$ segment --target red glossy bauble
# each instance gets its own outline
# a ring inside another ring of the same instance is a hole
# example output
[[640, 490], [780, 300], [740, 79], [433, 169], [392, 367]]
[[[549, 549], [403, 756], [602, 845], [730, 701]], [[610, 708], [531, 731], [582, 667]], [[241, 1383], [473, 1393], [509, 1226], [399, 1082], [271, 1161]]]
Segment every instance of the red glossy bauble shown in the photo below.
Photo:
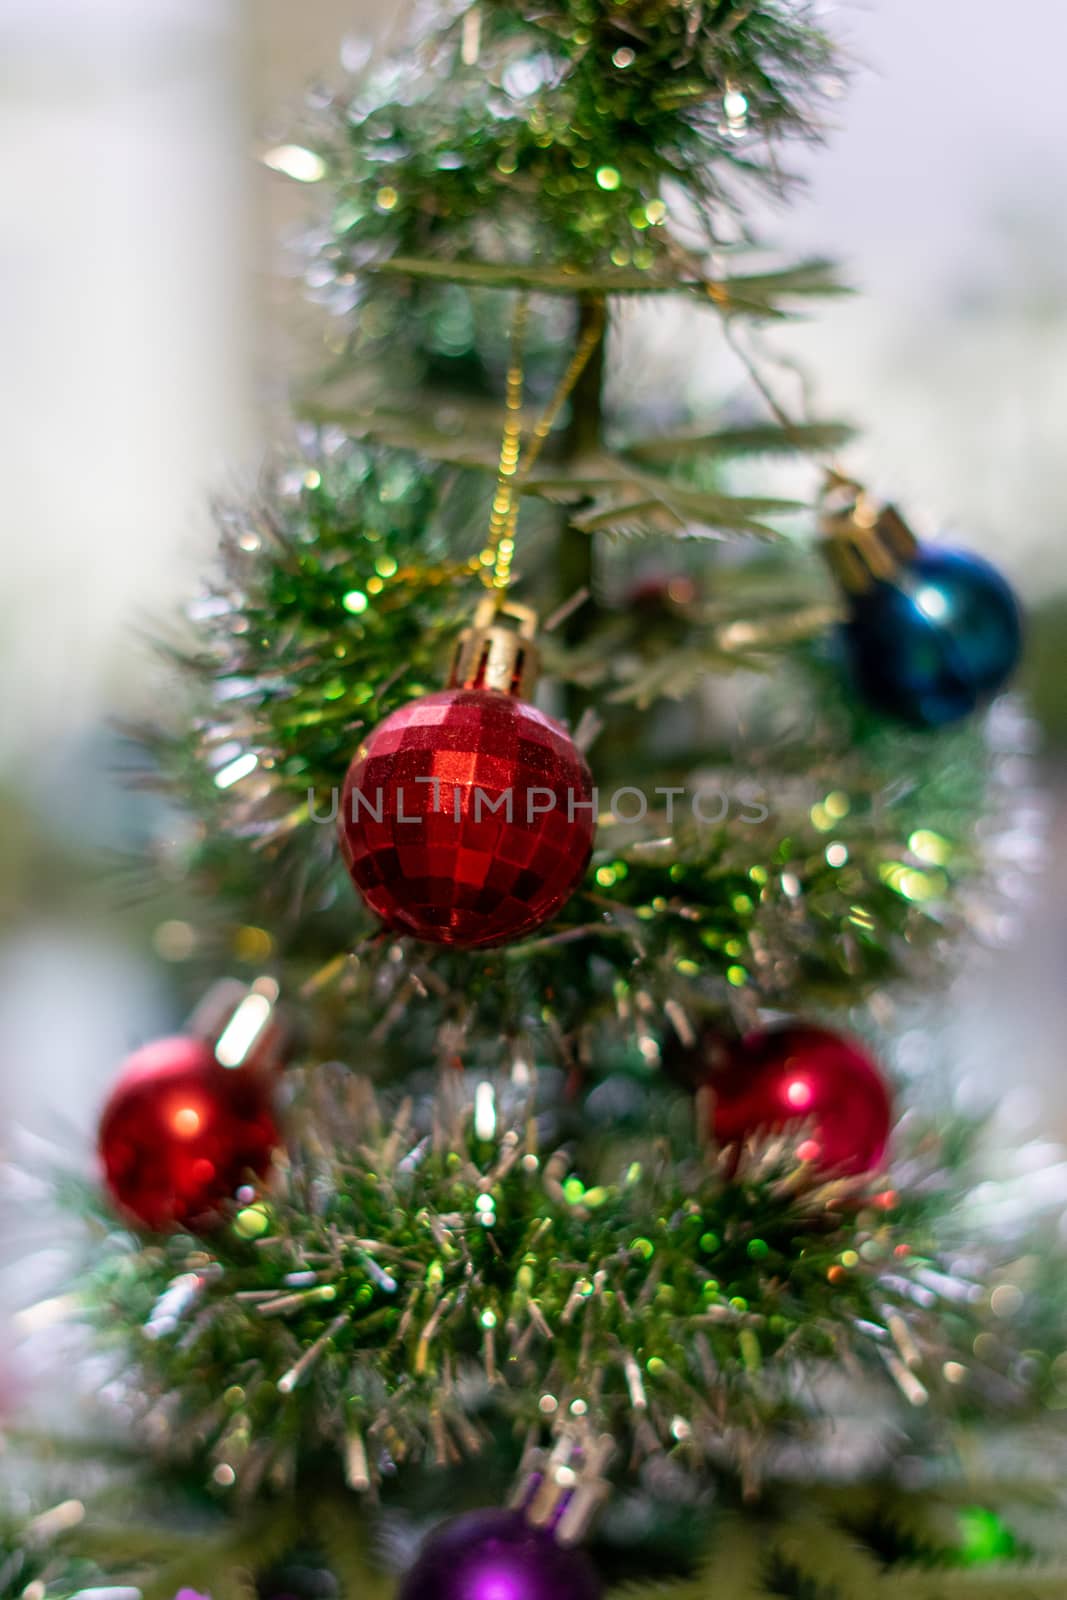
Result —
[[736, 1146], [759, 1131], [777, 1131], [795, 1124], [808, 1130], [797, 1153], [826, 1173], [854, 1176], [877, 1170], [884, 1158], [892, 1121], [890, 1096], [878, 1065], [860, 1043], [824, 1027], [791, 1024], [747, 1036], [732, 1053], [727, 1066], [708, 1080], [715, 1094], [711, 1129], [719, 1144]]
[[595, 827], [592, 780], [587, 765], [564, 727], [526, 701], [500, 690], [451, 688], [426, 695], [390, 715], [365, 739], [347, 774], [338, 822], [341, 846], [348, 869], [365, 902], [393, 931], [430, 942], [467, 947], [497, 945], [533, 932], [561, 909], [585, 872], [592, 850]]
[[280, 1139], [272, 1108], [269, 1078], [254, 1067], [225, 1068], [216, 1060], [211, 1042], [185, 1035], [159, 1039], [128, 1057], [106, 1103], [99, 1129], [99, 1149], [106, 1185], [117, 1207], [137, 1223], [152, 1231], [210, 1225], [250, 1177], [264, 1175]]

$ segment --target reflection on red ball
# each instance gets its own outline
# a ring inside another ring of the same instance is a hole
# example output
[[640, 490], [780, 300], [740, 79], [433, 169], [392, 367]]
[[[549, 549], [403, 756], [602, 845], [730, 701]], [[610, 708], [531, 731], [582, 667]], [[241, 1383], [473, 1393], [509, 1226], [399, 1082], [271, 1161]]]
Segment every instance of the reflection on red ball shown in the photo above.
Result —
[[251, 1176], [263, 1176], [279, 1143], [268, 1079], [251, 1067], [228, 1069], [218, 1063], [210, 1043], [186, 1035], [157, 1040], [128, 1057], [106, 1103], [99, 1130], [99, 1149], [106, 1185], [118, 1208], [143, 1227], [154, 1231], [208, 1224]]
[[828, 1173], [853, 1176], [877, 1170], [885, 1156], [892, 1120], [890, 1095], [877, 1064], [861, 1044], [824, 1027], [791, 1024], [746, 1036], [735, 1049], [726, 1068], [709, 1079], [715, 1096], [712, 1118], [712, 1134], [721, 1145], [737, 1145], [761, 1131], [778, 1131], [795, 1124], [808, 1130], [798, 1147], [798, 1155]]
[[390, 715], [374, 729], [356, 755], [345, 781], [338, 820], [341, 848], [351, 877], [369, 907], [393, 930], [425, 941], [465, 947], [489, 946], [517, 939], [542, 925], [562, 908], [586, 870], [596, 830], [590, 769], [565, 729], [529, 703], [498, 690], [450, 689], [426, 695]]

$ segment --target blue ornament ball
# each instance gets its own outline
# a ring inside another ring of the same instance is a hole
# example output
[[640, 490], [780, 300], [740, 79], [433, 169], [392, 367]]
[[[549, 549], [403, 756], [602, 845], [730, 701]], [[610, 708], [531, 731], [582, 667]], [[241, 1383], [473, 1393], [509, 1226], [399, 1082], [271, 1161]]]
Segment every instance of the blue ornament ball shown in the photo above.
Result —
[[601, 1600], [602, 1588], [587, 1557], [582, 1552], [561, 1547], [547, 1530], [532, 1528], [518, 1511], [490, 1509], [457, 1516], [434, 1531], [425, 1542], [414, 1565], [400, 1587], [399, 1600]]
[[1019, 603], [1011, 587], [993, 565], [970, 552], [923, 544], [892, 581], [877, 581], [869, 590], [850, 596], [850, 614], [842, 629], [844, 647], [854, 681], [866, 702], [873, 708], [916, 727], [934, 728], [960, 720], [990, 701], [1009, 679], [1019, 660], [1022, 647], [1022, 619]]

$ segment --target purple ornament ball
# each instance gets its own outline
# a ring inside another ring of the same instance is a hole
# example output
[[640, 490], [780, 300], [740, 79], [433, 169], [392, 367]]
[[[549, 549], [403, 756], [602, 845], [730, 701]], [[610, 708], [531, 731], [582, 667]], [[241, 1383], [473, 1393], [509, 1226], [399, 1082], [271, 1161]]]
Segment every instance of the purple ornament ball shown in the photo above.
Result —
[[588, 1559], [582, 1552], [561, 1547], [547, 1531], [531, 1527], [520, 1513], [492, 1508], [465, 1514], [450, 1520], [429, 1535], [399, 1591], [399, 1600], [601, 1600], [602, 1587]]

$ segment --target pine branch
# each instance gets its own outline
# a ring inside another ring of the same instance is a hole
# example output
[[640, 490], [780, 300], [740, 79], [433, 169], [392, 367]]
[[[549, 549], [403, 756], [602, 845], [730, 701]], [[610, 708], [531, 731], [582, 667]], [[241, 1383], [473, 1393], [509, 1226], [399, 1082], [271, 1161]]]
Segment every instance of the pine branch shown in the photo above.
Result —
[[861, 1545], [853, 1534], [814, 1512], [792, 1515], [774, 1537], [775, 1547], [786, 1562], [812, 1586], [831, 1586], [835, 1599], [846, 1600], [881, 1600], [882, 1566]]
[[[352, 435], [394, 448], [414, 451], [436, 462], [494, 473], [498, 468], [499, 438], [507, 414], [498, 404], [473, 400], [468, 395], [434, 392], [422, 406], [385, 397], [359, 404], [357, 398], [332, 399], [320, 392], [296, 400], [298, 415], [319, 425], [341, 426]], [[773, 422], [706, 432], [663, 435], [626, 442], [613, 457], [603, 452], [583, 451], [573, 460], [576, 472], [583, 461], [613, 460], [619, 477], [640, 467], [662, 468], [703, 459], [725, 462], [758, 455], [823, 454], [839, 450], [853, 438], [855, 430], [839, 422], [814, 422], [785, 428]], [[568, 483], [558, 463], [554, 472], [539, 467], [518, 486], [526, 492], [551, 497], [550, 489], [558, 477]], [[528, 435], [539, 414], [530, 406], [522, 417], [523, 432]]]
[[393, 256], [366, 269], [378, 276], [399, 277], [458, 285], [463, 287], [529, 291], [533, 293], [575, 296], [583, 294], [624, 295], [675, 292], [692, 284], [642, 271], [609, 269], [593, 272], [533, 265], [521, 262], [501, 262]]
[[722, 314], [777, 320], [791, 315], [783, 302], [796, 298], [837, 296], [852, 292], [837, 280], [835, 263], [822, 258], [811, 258], [774, 271], [733, 274], [715, 278], [700, 277], [694, 272], [669, 276], [660, 271], [634, 271], [627, 269], [603, 269], [593, 273], [565, 267], [535, 266], [520, 262], [497, 262], [397, 255], [364, 269], [375, 275], [450, 284], [472, 288], [519, 289], [535, 293], [573, 296], [587, 294], [606, 296], [676, 293], [694, 294]]
[[303, 1531], [303, 1520], [296, 1505], [291, 1502], [271, 1506], [257, 1516], [217, 1537], [198, 1542], [186, 1540], [184, 1549], [152, 1572], [151, 1577], [137, 1579], [144, 1600], [171, 1600], [180, 1588], [190, 1588], [210, 1594], [213, 1600], [257, 1600], [256, 1577], [282, 1558], [295, 1546]]
[[721, 1595], [731, 1600], [763, 1600], [768, 1592], [762, 1580], [766, 1555], [766, 1529], [755, 1519], [734, 1516], [723, 1520], [715, 1534], [712, 1554], [702, 1568], [698, 1600], [710, 1595]]
[[884, 1575], [880, 1590], [874, 1591], [869, 1587], [856, 1589], [856, 1600], [864, 1600], [876, 1593], [878, 1600], [939, 1600], [1062, 1600], [1067, 1591], [1067, 1564], [1041, 1564], [1027, 1565], [1014, 1563], [971, 1569], [952, 1568], [895, 1570]]
[[[1055, 1476], [1033, 1476], [1027, 1471], [1010, 1473], [1002, 1469], [985, 1470], [968, 1462], [966, 1474], [937, 1481], [936, 1500], [951, 1508], [979, 1504], [1026, 1504], [1041, 1510], [1050, 1510], [1063, 1502], [1064, 1483]], [[924, 1506], [930, 1504], [927, 1498], [903, 1493], [893, 1499], [892, 1504]]]
[[[190, 1550], [196, 1551], [198, 1541], [183, 1533], [157, 1525], [137, 1526], [127, 1523], [101, 1522], [88, 1522], [77, 1530], [77, 1540], [80, 1553], [113, 1570], [138, 1567], [145, 1565], [172, 1564], [183, 1558]], [[204, 1542], [215, 1549], [214, 1538]]]
[[728, 460], [744, 456], [788, 454], [817, 454], [839, 450], [854, 437], [854, 430], [845, 424], [830, 422], [797, 423], [787, 429], [775, 423], [757, 424], [708, 432], [664, 435], [628, 442], [621, 452], [627, 459], [653, 466], [663, 466], [691, 460], [710, 458]]
[[588, 507], [573, 514], [572, 525], [587, 532], [671, 534], [691, 534], [699, 530], [744, 533], [769, 541], [780, 536], [759, 518], [769, 515], [782, 515], [807, 509], [802, 502], [769, 496], [743, 496], [698, 489], [642, 469], [619, 457], [600, 451], [577, 458], [566, 470], [538, 470], [522, 485], [526, 492], [562, 503], [589, 502]]
[[714, 534], [736, 533], [771, 542], [781, 536], [761, 518], [765, 515], [795, 512], [804, 508], [796, 502], [762, 497], [733, 497], [688, 488], [634, 473], [630, 475], [630, 489], [624, 480], [614, 492], [596, 492], [589, 507], [572, 516], [572, 526], [588, 534], [599, 532], [614, 535], [693, 536], [701, 531]]
[[[892, 1530], [899, 1543], [919, 1557], [928, 1557], [933, 1562], [940, 1562], [946, 1552], [955, 1548], [958, 1538], [958, 1527], [951, 1503], [951, 1482], [932, 1494], [910, 1494], [887, 1489], [878, 1493], [870, 1510], [880, 1525]], [[851, 1490], [841, 1490], [840, 1504], [847, 1514]], [[960, 1485], [961, 1498], [965, 1488]]]
[[340, 1600], [391, 1600], [395, 1587], [393, 1581], [374, 1569], [368, 1557], [365, 1521], [353, 1501], [324, 1497], [314, 1505], [313, 1521], [318, 1541], [329, 1563], [332, 1574], [340, 1586]]
[[[361, 405], [350, 400], [337, 401], [317, 396], [298, 400], [296, 407], [299, 416], [320, 426], [341, 427], [353, 438], [365, 439], [389, 448], [416, 452], [432, 462], [496, 475], [499, 462], [500, 435], [506, 417], [502, 408], [473, 402], [467, 397], [434, 396], [427, 409], [383, 403]], [[532, 411], [522, 419], [527, 434], [536, 418]]]
[[805, 510], [803, 503], [776, 497], [742, 496], [694, 488], [638, 468], [621, 457], [601, 452], [578, 458], [563, 468], [537, 470], [522, 486], [524, 491], [563, 504], [581, 504], [583, 508], [572, 515], [571, 526], [587, 533], [674, 536], [703, 533], [744, 534], [769, 542], [781, 536], [760, 518], [770, 515], [778, 516]]
[[1025, 1548], [1039, 1551], [1048, 1560], [1067, 1559], [1067, 1517], [1064, 1504], [1064, 1492], [1062, 1486], [1041, 1496], [1028, 1494], [1024, 1488], [1008, 1487], [998, 1494], [976, 1493], [973, 1498], [975, 1504], [996, 1507]]
[[[703, 1578], [699, 1579], [655, 1580], [648, 1582], [626, 1582], [621, 1585], [612, 1585], [608, 1592], [611, 1600], [708, 1600], [709, 1591]], [[731, 1591], [724, 1591], [730, 1600], [735, 1600]], [[749, 1600], [748, 1594], [739, 1596], [737, 1600]], [[755, 1600], [765, 1600], [762, 1591]]]
[[[607, 359], [608, 321], [606, 300], [602, 294], [586, 292], [578, 297], [572, 364], [581, 349], [589, 348], [589, 357], [579, 372], [570, 401], [570, 414], [563, 434], [561, 454], [564, 461], [572, 463], [603, 451], [605, 422], [605, 379]], [[561, 520], [555, 540], [554, 604], [566, 608], [575, 594], [584, 593], [590, 597], [583, 617], [574, 612], [565, 617], [559, 634], [562, 642], [574, 641], [595, 624], [600, 605], [596, 597], [596, 554], [591, 543], [567, 516]], [[589, 704], [583, 690], [570, 683], [564, 690], [566, 713], [576, 727]], [[528, 484], [530, 474], [528, 470], [522, 475]]]
[[[781, 536], [761, 518], [808, 510], [802, 502], [775, 497], [746, 496], [697, 489], [641, 468], [635, 460], [603, 450], [587, 450], [571, 459], [539, 466], [517, 484], [521, 493], [559, 505], [581, 507], [571, 517], [570, 526], [587, 534], [672, 537], [705, 534], [742, 535], [769, 542]], [[433, 417], [371, 409], [363, 411], [316, 402], [305, 409], [318, 422], [342, 422], [353, 435], [396, 448], [410, 449], [439, 463], [496, 475], [500, 441], [489, 425], [476, 435], [466, 430], [451, 408], [440, 407]], [[435, 420], [446, 413], [446, 427]]]
[[[143, 1464], [143, 1453], [133, 1441], [110, 1437], [74, 1435], [45, 1429], [17, 1427], [4, 1427], [4, 1449], [25, 1453], [42, 1462], [60, 1461], [66, 1464], [86, 1462], [118, 1468], [140, 1468]], [[92, 1201], [86, 1184], [69, 1183], [57, 1178], [56, 1198], [64, 1208], [84, 1213], [86, 1205]]]

